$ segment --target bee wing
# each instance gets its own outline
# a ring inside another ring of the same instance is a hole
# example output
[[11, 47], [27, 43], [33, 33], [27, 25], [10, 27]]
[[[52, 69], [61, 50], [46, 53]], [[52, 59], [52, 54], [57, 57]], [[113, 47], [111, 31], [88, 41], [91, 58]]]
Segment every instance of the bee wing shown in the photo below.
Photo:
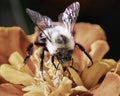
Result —
[[60, 22], [63, 22], [65, 26], [68, 30], [68, 31], [72, 32], [70, 31], [73, 31], [73, 28], [78, 16], [80, 8], [80, 6], [79, 2], [75, 2], [73, 3], [69, 6], [66, 8], [64, 12], [60, 14], [58, 18]]
[[44, 30], [44, 28], [47, 28], [53, 26], [52, 24], [52, 20], [48, 17], [47, 16], [43, 16], [39, 13], [30, 9], [29, 10], [27, 7], [26, 12], [29, 16], [35, 25], [36, 24], [38, 26], [43, 27], [40, 29]]

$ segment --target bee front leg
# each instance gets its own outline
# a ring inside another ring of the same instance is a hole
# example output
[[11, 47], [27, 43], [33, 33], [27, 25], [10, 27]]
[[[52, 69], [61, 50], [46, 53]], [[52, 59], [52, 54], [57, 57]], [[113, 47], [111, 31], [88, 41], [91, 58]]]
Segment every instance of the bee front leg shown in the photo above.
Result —
[[91, 57], [85, 50], [83, 46], [77, 43], [74, 44], [77, 45], [79, 48], [80, 49], [83, 51], [90, 60], [93, 65], [93, 61]]
[[40, 63], [40, 69], [43, 80], [44, 80], [43, 72], [43, 68], [44, 60], [43, 62], [44, 58], [44, 52], [47, 50], [45, 46], [42, 50], [41, 54], [40, 55], [40, 60], [41, 58]]
[[27, 56], [25, 58], [23, 63], [26, 64], [31, 55], [32, 55], [33, 51], [33, 45], [40, 46], [46, 47], [44, 46], [47, 44], [43, 43], [36, 42], [32, 43], [28, 46], [28, 47], [26, 51], [27, 51]]
[[54, 55], [52, 55], [51, 59], [53, 66], [54, 64], [55, 69], [59, 70], [58, 68], [59, 66], [59, 62], [57, 66], [55, 65], [54, 60]]
[[28, 46], [27, 51], [27, 55], [24, 60], [24, 63], [25, 65], [32, 54], [33, 50], [33, 43], [32, 43]]

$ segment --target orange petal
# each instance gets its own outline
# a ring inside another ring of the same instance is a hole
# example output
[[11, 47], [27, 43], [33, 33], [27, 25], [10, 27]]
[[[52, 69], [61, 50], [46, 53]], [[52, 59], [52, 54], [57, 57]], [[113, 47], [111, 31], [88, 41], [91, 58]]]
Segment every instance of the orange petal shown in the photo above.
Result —
[[103, 40], [96, 40], [98, 41], [94, 41], [91, 45], [91, 47], [90, 45], [91, 49], [90, 53], [89, 53], [92, 58], [94, 63], [99, 62], [109, 50], [109, 46], [107, 42]]
[[94, 41], [99, 40], [106, 40], [106, 36], [104, 31], [100, 26], [96, 24], [84, 23], [77, 23], [76, 25], [75, 23], [74, 32], [74, 38], [76, 42], [80, 44], [88, 51], [90, 50], [90, 46]]
[[27, 86], [27, 85], [31, 85], [34, 81], [33, 77], [30, 75], [26, 73], [21, 72], [15, 69], [11, 66], [7, 64], [4, 64], [0, 66], [0, 75], [6, 80], [11, 83], [16, 84], [21, 84]]
[[117, 63], [112, 59], [105, 60], [107, 59], [103, 60], [105, 59], [102, 60], [99, 62], [95, 64], [94, 64], [89, 68], [85, 68], [83, 72], [81, 78], [82, 76], [82, 81], [83, 81], [85, 86], [88, 88], [90, 88], [96, 85], [102, 76], [104, 75], [109, 71], [110, 71], [111, 68], [115, 66], [114, 65]]
[[83, 86], [78, 86], [74, 88], [71, 89], [72, 92], [70, 96], [78, 96], [76, 95], [81, 96], [93, 96], [93, 94], [86, 88], [82, 85]]
[[0, 87], [0, 96], [22, 96], [23, 94], [23, 92], [21, 90], [21, 86], [18, 87], [17, 85], [17, 87], [12, 84], [8, 83], [4, 83], [6, 84], [1, 84]]
[[30, 43], [30, 41], [29, 41], [24, 33], [24, 31], [19, 27], [0, 27], [0, 64], [4, 63], [8, 63], [8, 59], [11, 53], [15, 52], [13, 51], [17, 51], [23, 56], [25, 56], [25, 52], [27, 47]]
[[93, 92], [94, 94], [94, 96], [119, 96], [120, 92], [120, 76], [117, 74], [110, 72], [108, 72], [104, 80], [98, 89], [97, 89]]
[[87, 65], [87, 60], [85, 60], [84, 56], [85, 56], [82, 52], [78, 47], [77, 45], [74, 49], [73, 54], [72, 56], [74, 61], [72, 62], [74, 62], [73, 67], [80, 72], [84, 71], [83, 70]]

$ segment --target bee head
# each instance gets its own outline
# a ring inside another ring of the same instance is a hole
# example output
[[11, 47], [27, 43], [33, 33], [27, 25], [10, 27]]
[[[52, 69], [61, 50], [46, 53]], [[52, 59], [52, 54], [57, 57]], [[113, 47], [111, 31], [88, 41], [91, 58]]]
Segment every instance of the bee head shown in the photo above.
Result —
[[48, 50], [52, 55], [56, 56], [56, 58], [60, 61], [67, 61], [71, 60], [71, 56], [74, 48], [75, 43], [74, 42], [73, 37], [70, 32], [66, 32], [69, 30], [67, 30], [63, 27], [59, 26], [56, 27], [51, 29], [52, 31], [51, 33], [50, 31], [50, 29], [48, 33], [50, 33], [50, 34], [51, 42], [47, 41], [49, 42], [46, 42], [47, 46], [46, 44]]
[[60, 61], [62, 63], [66, 61], [72, 60], [71, 59], [72, 55], [73, 52], [74, 51], [66, 48], [58, 48], [56, 54], [55, 55], [59, 62]]

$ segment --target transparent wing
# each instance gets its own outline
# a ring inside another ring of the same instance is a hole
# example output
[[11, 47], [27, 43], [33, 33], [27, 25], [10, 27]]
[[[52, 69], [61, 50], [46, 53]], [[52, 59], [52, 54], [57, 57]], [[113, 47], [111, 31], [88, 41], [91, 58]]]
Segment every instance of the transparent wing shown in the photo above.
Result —
[[68, 31], [72, 32], [70, 31], [73, 31], [73, 28], [78, 16], [80, 8], [80, 6], [79, 2], [75, 2], [73, 3], [65, 9], [65, 11], [59, 15], [58, 20], [59, 18], [59, 22], [63, 22], [65, 25], [65, 26], [68, 30]]
[[52, 24], [52, 20], [48, 17], [47, 16], [43, 16], [39, 13], [30, 9], [29, 10], [27, 7], [26, 12], [29, 16], [35, 25], [36, 24], [38, 26], [42, 27], [42, 30], [44, 30], [44, 28], [50, 27], [54, 26]]

